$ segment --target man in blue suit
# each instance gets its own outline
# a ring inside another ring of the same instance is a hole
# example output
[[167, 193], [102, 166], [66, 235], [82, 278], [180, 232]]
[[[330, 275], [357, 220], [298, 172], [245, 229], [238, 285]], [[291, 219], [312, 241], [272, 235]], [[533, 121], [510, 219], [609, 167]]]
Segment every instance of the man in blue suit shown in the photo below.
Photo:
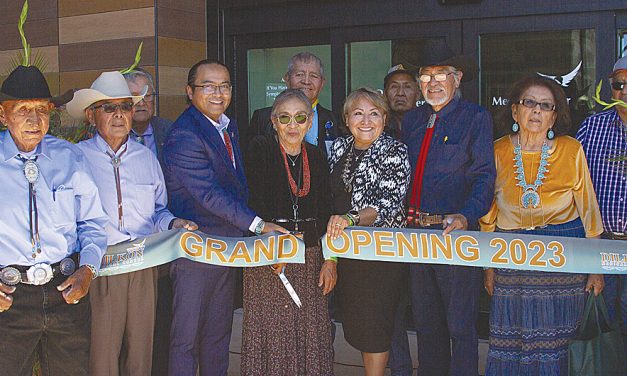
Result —
[[[272, 223], [265, 223], [247, 205], [248, 193], [239, 144], [239, 137], [236, 123], [224, 114], [230, 103], [232, 89], [228, 67], [216, 61], [202, 60], [194, 65], [189, 71], [186, 92], [191, 104], [173, 124], [166, 140], [163, 151], [165, 173], [171, 212], [177, 216], [185, 216], [198, 224], [200, 230], [211, 235], [235, 237], [245, 236], [250, 232], [257, 234], [274, 231], [287, 232], [282, 228]], [[228, 367], [235, 276], [233, 268], [197, 263], [184, 259], [178, 259], [172, 263], [170, 271], [174, 293], [169, 365], [169, 375], [195, 376], [198, 368], [201, 376], [214, 375], [226, 376]]]

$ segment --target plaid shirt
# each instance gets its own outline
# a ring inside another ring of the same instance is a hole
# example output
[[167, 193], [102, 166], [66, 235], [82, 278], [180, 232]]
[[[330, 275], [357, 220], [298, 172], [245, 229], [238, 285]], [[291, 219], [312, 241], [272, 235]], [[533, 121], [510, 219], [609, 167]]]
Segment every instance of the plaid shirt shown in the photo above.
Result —
[[627, 126], [623, 124], [616, 111], [612, 109], [591, 116], [585, 119], [577, 133], [576, 137], [582, 144], [588, 163], [592, 181], [596, 192], [605, 231], [622, 233], [626, 232], [627, 224], [627, 162], [613, 160], [618, 156], [623, 155], [627, 161]]

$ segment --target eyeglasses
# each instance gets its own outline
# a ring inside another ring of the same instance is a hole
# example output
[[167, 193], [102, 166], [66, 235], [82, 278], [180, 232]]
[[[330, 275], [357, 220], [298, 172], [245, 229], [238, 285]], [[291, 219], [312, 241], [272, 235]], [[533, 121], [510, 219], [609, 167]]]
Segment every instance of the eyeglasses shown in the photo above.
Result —
[[149, 94], [144, 95], [143, 100], [147, 102], [149, 102], [153, 100], [153, 97], [156, 95], [153, 93]]
[[424, 83], [429, 83], [433, 78], [437, 82], [442, 82], [447, 80], [448, 75], [453, 74], [454, 74], [454, 72], [450, 72], [448, 73], [441, 73], [433, 75], [425, 74], [421, 74], [419, 77], [420, 81]]
[[227, 94], [231, 92], [232, 86], [230, 83], [222, 83], [224, 84], [217, 85], [213, 84], [195, 85], [189, 85], [195, 88], [202, 88], [203, 93], [206, 94], [223, 93], [227, 93]]
[[309, 115], [307, 114], [297, 114], [293, 116], [285, 114], [275, 117], [278, 119], [279, 123], [283, 125], [287, 125], [291, 123], [293, 121], [299, 125], [302, 125], [306, 123], [308, 119]]
[[105, 103], [101, 105], [95, 106], [92, 108], [95, 110], [102, 108], [105, 113], [114, 113], [119, 109], [123, 112], [129, 112], [131, 111], [133, 107], [133, 103], [131, 102], [124, 102], [122, 103], [116, 103], [118, 104], [110, 103]]
[[627, 83], [623, 82], [615, 81], [617, 82], [612, 82], [611, 86], [613, 90], [620, 91], [622, 91], [624, 87], [626, 84]]
[[555, 105], [551, 103], [547, 102], [538, 102], [534, 100], [530, 99], [521, 99], [518, 103], [528, 108], [533, 109], [538, 105], [539, 105], [541, 110], [546, 111], [554, 111], [555, 109]]

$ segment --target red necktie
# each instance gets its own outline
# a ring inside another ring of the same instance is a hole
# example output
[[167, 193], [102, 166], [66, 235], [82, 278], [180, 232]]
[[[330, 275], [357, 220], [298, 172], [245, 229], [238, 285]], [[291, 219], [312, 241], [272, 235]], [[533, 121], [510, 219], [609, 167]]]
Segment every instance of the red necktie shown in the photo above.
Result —
[[231, 160], [233, 164], [235, 163], [234, 158], [232, 145], [231, 140], [228, 133], [225, 128], [222, 132], [223, 132], [224, 142], [228, 153]]

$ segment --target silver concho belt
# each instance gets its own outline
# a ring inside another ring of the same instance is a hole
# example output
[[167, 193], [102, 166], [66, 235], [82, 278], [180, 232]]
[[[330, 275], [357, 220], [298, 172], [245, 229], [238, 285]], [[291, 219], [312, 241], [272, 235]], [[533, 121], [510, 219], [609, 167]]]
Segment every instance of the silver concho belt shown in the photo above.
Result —
[[39, 263], [32, 266], [22, 272], [16, 267], [10, 266], [0, 269], [0, 281], [6, 285], [13, 286], [22, 283], [34, 285], [43, 285], [49, 282], [56, 275], [61, 274], [65, 276], [69, 276], [73, 274], [76, 269], [76, 262], [71, 258], [64, 258], [62, 261], [52, 266], [44, 263]]

